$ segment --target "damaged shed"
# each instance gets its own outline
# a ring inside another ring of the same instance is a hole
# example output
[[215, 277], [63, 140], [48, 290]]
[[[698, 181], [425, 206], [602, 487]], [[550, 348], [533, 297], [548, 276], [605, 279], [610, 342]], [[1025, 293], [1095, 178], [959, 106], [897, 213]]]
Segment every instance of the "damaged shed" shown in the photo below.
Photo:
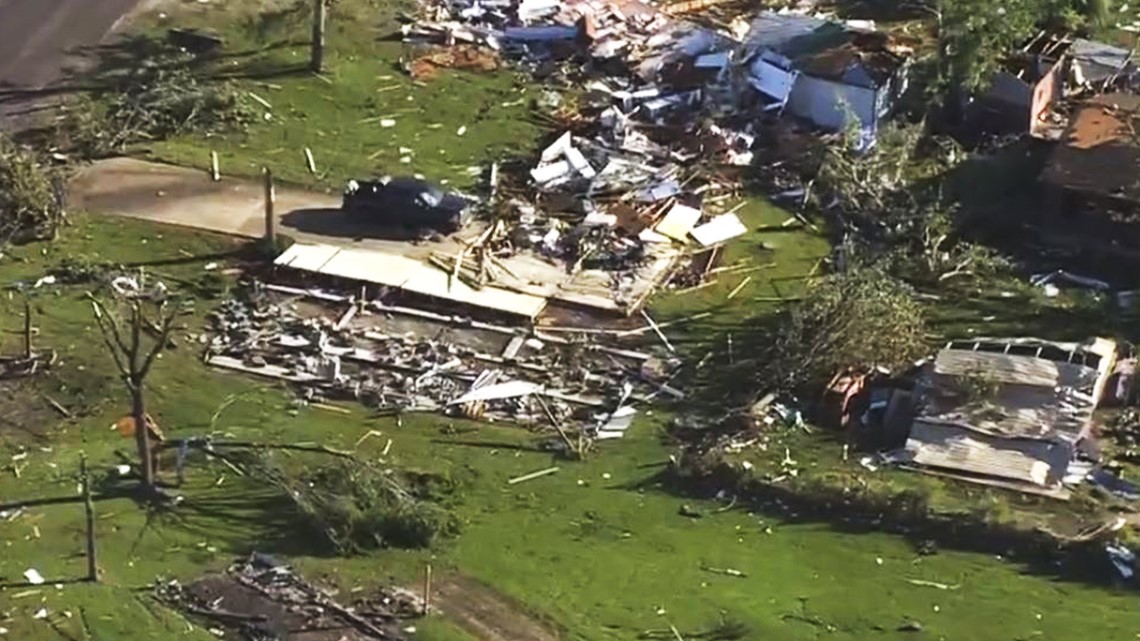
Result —
[[1086, 438], [1092, 425], [1092, 415], [1105, 389], [1116, 356], [1116, 342], [1101, 337], [1082, 344], [1052, 342], [1034, 339], [986, 339], [950, 342], [925, 369], [918, 388], [918, 411], [905, 445], [905, 462], [935, 473], [976, 482], [1058, 496], [1064, 495], [1061, 481], [1081, 439]]
[[740, 58], [746, 66], [749, 82], [770, 104], [771, 109], [789, 112], [826, 129], [839, 130], [846, 126], [849, 114], [855, 117], [864, 131], [873, 135], [881, 118], [887, 115], [907, 86], [907, 60], [902, 51], [892, 48], [888, 34], [854, 28], [812, 16], [765, 12], [755, 18], [744, 41]]

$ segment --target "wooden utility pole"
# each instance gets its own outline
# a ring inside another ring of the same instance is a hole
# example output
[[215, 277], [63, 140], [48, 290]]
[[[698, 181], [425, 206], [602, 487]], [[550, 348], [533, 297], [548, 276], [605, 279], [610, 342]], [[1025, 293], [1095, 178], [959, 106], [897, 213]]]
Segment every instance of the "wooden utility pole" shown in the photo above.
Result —
[[263, 167], [264, 191], [265, 217], [265, 239], [269, 247], [274, 247], [276, 238], [275, 229], [275, 217], [274, 213], [275, 193], [272, 174], [268, 167]]
[[326, 0], [314, 0], [312, 34], [310, 67], [313, 73], [320, 73], [323, 68], [323, 64], [325, 45], [326, 11], [327, 11]]
[[86, 553], [88, 574], [86, 579], [90, 582], [98, 582], [98, 575], [95, 536], [93, 502], [91, 496], [89, 478], [85, 453], [82, 453], [80, 460], [81, 490], [84, 502], [87, 540]]
[[25, 359], [31, 359], [32, 355], [32, 325], [30, 303], [26, 298], [24, 304], [24, 353]]

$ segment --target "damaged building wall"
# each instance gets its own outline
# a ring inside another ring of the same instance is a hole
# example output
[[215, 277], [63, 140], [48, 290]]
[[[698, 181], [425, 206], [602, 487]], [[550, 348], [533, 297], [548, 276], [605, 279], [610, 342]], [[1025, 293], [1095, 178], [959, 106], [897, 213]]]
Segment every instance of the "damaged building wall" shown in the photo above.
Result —
[[889, 36], [878, 32], [852, 28], [814, 16], [765, 12], [755, 18], [737, 57], [745, 63], [751, 87], [779, 106], [782, 111], [805, 119], [822, 128], [839, 131], [849, 125], [851, 116], [856, 118], [864, 131], [872, 133], [877, 129], [879, 119], [887, 115], [906, 86], [907, 60], [892, 48]]
[[795, 80], [787, 105], [786, 110], [795, 115], [809, 120], [817, 125], [829, 129], [840, 130], [848, 126], [848, 115], [857, 118], [861, 128], [873, 130], [877, 128], [878, 116], [876, 106], [879, 102], [879, 91], [801, 74]]
[[1027, 132], [1038, 135], [1056, 98], [1060, 97], [1064, 71], [1063, 60], [1059, 60], [1043, 68], [1040, 79], [1030, 83], [1022, 76], [1002, 69], [994, 74], [989, 88], [979, 101], [992, 128], [1014, 132]]

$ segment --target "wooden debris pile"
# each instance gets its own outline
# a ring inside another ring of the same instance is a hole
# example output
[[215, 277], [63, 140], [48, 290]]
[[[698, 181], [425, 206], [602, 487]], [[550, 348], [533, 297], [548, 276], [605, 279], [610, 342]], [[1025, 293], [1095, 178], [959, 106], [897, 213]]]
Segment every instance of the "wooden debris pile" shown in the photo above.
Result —
[[408, 67], [408, 71], [414, 80], [429, 80], [435, 78], [442, 69], [454, 69], [476, 71], [494, 71], [501, 67], [501, 60], [494, 50], [487, 48], [464, 44], [447, 47], [430, 46], [420, 55], [414, 59]]
[[[346, 309], [333, 319], [293, 302], [304, 291], [279, 285], [260, 285], [243, 298], [226, 300], [210, 317], [214, 332], [206, 338], [206, 362], [212, 366], [292, 382], [307, 403], [322, 398], [357, 400], [368, 407], [387, 412], [426, 411], [491, 420], [520, 422], [548, 429], [564, 445], [576, 451], [597, 437], [616, 438], [627, 428], [636, 404], [651, 401], [662, 393], [677, 399], [684, 395], [666, 384], [678, 365], [673, 358], [657, 359], [650, 353], [621, 347], [620, 339], [648, 335], [648, 331], [628, 330], [607, 335], [548, 327], [510, 327], [375, 301], [357, 300], [321, 292], [322, 303], [341, 301]], [[479, 259], [471, 258], [458, 278], [470, 279]]]
[[406, 622], [423, 615], [423, 601], [408, 591], [396, 588], [381, 589], [347, 607], [337, 602], [332, 592], [314, 586], [285, 565], [266, 555], [254, 552], [249, 558], [236, 562], [223, 574], [209, 575], [185, 586], [175, 580], [157, 584], [154, 592], [160, 601], [189, 615], [191, 619], [204, 620], [216, 637], [230, 634], [247, 641], [294, 638], [301, 634], [307, 639], [323, 641], [361, 641], [370, 640], [399, 641], [407, 638]]

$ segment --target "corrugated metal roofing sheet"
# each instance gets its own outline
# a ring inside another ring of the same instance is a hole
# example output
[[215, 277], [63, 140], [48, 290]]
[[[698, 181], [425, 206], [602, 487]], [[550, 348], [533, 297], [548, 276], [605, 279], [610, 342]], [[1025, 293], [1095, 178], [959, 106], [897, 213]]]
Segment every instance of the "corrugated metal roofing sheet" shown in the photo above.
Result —
[[1073, 363], [1059, 362], [1033, 356], [964, 350], [946, 349], [937, 353], [934, 369], [935, 374], [957, 377], [981, 374], [999, 382], [1053, 388], [1059, 386], [1091, 391], [1096, 382], [1097, 370]]
[[1036, 440], [993, 438], [969, 432], [953, 426], [948, 426], [920, 419], [914, 423], [905, 449], [913, 464], [941, 469], [958, 471], [980, 476], [1013, 480], [1040, 486], [1056, 485], [1062, 477], [1072, 455], [1072, 448], [1064, 443]]
[[[1109, 73], [1123, 68], [1133, 58], [1130, 50], [1100, 42], [1083, 39], [1075, 39], [1068, 51], [1068, 55], [1079, 65], [1094, 65], [1101, 68], [1094, 77], [1099, 77], [1099, 73]], [[1092, 70], [1086, 70], [1086, 75], [1091, 75]]]

